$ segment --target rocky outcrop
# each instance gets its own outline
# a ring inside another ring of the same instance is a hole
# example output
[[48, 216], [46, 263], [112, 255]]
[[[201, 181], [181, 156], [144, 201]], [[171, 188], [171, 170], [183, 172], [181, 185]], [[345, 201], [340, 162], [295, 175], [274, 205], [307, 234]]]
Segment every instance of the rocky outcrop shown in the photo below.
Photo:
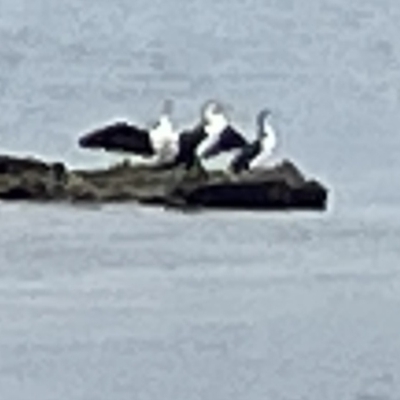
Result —
[[30, 200], [43, 201], [47, 200], [70, 201], [96, 201], [100, 202], [113, 201], [139, 201], [149, 203], [163, 203], [171, 190], [181, 184], [199, 183], [207, 179], [207, 175], [200, 165], [194, 165], [190, 170], [180, 167], [166, 169], [152, 167], [144, 165], [132, 165], [126, 162], [103, 169], [91, 170], [69, 170], [62, 162], [49, 163], [33, 158], [23, 158], [7, 156], [0, 156], [0, 199], [7, 200]]
[[33, 158], [20, 158], [0, 155], [0, 199], [7, 200], [64, 201], [108, 202], [113, 201], [136, 201], [141, 203], [186, 208], [196, 208], [275, 209], [309, 209], [322, 210], [326, 208], [328, 190], [319, 182], [306, 179], [300, 171], [293, 163], [286, 161], [273, 168], [243, 173], [239, 176], [232, 176], [222, 171], [206, 172], [198, 163], [188, 170], [184, 167], [158, 168], [142, 165], [132, 165], [126, 162], [101, 170], [70, 170], [61, 162], [49, 163]]
[[63, 197], [68, 178], [68, 174], [65, 166], [61, 163], [48, 163], [32, 158], [19, 158], [7, 156], [0, 156], [0, 198], [10, 200], [44, 200], [55, 199]]
[[184, 166], [180, 166], [173, 168], [160, 168], [144, 165], [132, 165], [126, 162], [101, 170], [87, 170], [75, 171], [74, 173], [86, 182], [96, 188], [98, 196], [101, 201], [127, 201], [134, 200], [144, 203], [164, 203], [173, 190], [181, 185], [186, 185], [185, 187], [192, 185], [196, 185], [207, 180], [208, 176], [199, 164], [194, 165], [191, 169], [187, 170]]
[[295, 165], [287, 160], [273, 168], [249, 171], [239, 176], [215, 176], [202, 183], [189, 187], [181, 185], [171, 192], [168, 201], [170, 205], [174, 206], [233, 209], [249, 209], [282, 210], [295, 209], [324, 210], [327, 205], [327, 190], [320, 182], [313, 180], [307, 180]]

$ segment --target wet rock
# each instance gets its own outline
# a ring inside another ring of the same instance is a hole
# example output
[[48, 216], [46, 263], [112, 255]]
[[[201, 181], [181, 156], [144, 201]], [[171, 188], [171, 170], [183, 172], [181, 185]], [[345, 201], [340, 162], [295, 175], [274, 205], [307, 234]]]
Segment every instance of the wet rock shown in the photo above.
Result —
[[68, 178], [68, 174], [64, 164], [60, 163], [49, 164], [33, 158], [21, 158], [6, 156], [0, 156], [0, 198], [8, 200], [47, 200], [65, 197], [65, 185]]
[[7, 200], [65, 201], [74, 202], [82, 201], [87, 202], [135, 201], [144, 204], [171, 206], [183, 208], [195, 208], [276, 209], [313, 209], [322, 210], [326, 208], [328, 190], [318, 181], [306, 179], [301, 171], [291, 161], [285, 161], [273, 168], [256, 170], [232, 176], [223, 171], [206, 172], [200, 163], [195, 163], [189, 170], [182, 166], [176, 166], [172, 168], [159, 168], [143, 165], [135, 165], [125, 162], [104, 169], [90, 170], [70, 170], [62, 163], [47, 163], [38, 159], [0, 156], [0, 199]]
[[279, 210], [298, 209], [321, 210], [326, 209], [328, 191], [322, 184], [314, 180], [306, 180], [301, 172], [292, 162], [286, 161], [273, 168], [248, 172], [239, 176], [224, 176], [212, 177], [206, 182], [190, 188], [179, 186], [172, 192], [167, 202], [173, 206], [205, 208], [241, 209], [262, 209]]

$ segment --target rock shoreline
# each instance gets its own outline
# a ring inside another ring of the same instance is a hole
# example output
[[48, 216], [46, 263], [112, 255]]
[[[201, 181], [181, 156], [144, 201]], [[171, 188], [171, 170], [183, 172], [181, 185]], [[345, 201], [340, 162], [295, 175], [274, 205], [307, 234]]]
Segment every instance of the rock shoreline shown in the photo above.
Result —
[[26, 201], [95, 202], [100, 203], [111, 202], [134, 201], [142, 204], [184, 208], [256, 209], [269, 210], [284, 210], [293, 209], [324, 210], [327, 206], [328, 191], [319, 181], [306, 179], [293, 162], [287, 160], [272, 168], [247, 172], [239, 176], [230, 176], [223, 171], [206, 172], [199, 164], [188, 170], [182, 167], [164, 169], [143, 165], [132, 165], [126, 162], [103, 169], [89, 170], [71, 170], [63, 162], [48, 162], [35, 158], [24, 158], [0, 155], [0, 199], [5, 201], [20, 200]]

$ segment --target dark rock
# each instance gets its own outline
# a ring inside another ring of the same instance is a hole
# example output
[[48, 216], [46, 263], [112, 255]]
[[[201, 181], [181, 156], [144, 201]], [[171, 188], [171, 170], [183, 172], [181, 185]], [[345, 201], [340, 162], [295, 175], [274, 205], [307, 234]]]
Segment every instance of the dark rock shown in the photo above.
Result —
[[302, 173], [292, 162], [288, 160], [284, 160], [283, 162], [271, 168], [259, 169], [244, 172], [240, 174], [240, 180], [244, 181], [267, 182], [285, 181], [291, 188], [302, 187], [306, 183], [306, 179]]
[[88, 184], [97, 189], [98, 198], [102, 201], [130, 201], [134, 200], [148, 204], [154, 204], [165, 203], [165, 200], [173, 189], [178, 186], [189, 186], [198, 183], [207, 179], [207, 175], [200, 165], [195, 163], [190, 169], [186, 169], [186, 166], [182, 165], [171, 168], [160, 169], [162, 168], [143, 165], [131, 165], [128, 163], [121, 163], [106, 169], [101, 170], [83, 171], [75, 171], [75, 175], [79, 177]]
[[47, 164], [41, 161], [31, 158], [20, 158], [2, 155], [0, 158], [0, 174], [13, 174], [17, 175], [29, 172], [29, 173], [44, 174], [48, 172], [50, 168]]
[[162, 169], [144, 165], [132, 165], [126, 162], [101, 170], [87, 170], [69, 171], [63, 163], [48, 163], [35, 159], [0, 156], [0, 199], [9, 200], [34, 200], [47, 201], [51, 200], [81, 202], [136, 201], [143, 204], [172, 206], [184, 209], [192, 208], [261, 209], [309, 209], [322, 210], [326, 208], [328, 190], [316, 180], [307, 180], [297, 167], [291, 161], [285, 161], [273, 168], [256, 170], [232, 176], [223, 171], [206, 172], [198, 161], [189, 168], [185, 165]]
[[48, 200], [63, 197], [64, 195], [65, 182], [67, 178], [66, 168], [62, 163], [48, 164], [42, 161], [31, 158], [21, 158], [6, 156], [0, 156], [0, 198], [8, 200]]
[[327, 190], [318, 181], [307, 181], [294, 164], [286, 161], [274, 168], [249, 172], [238, 177], [231, 177], [227, 175], [223, 178], [210, 178], [207, 182], [199, 184], [191, 188], [177, 186], [166, 202], [172, 206], [199, 207], [234, 209], [269, 209], [273, 210], [304, 209], [325, 210], [327, 200]]

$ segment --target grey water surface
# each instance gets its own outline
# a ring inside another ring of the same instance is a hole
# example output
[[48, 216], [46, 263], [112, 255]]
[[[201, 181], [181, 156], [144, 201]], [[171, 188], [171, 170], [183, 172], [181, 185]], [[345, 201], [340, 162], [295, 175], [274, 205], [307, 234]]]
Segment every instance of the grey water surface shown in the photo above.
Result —
[[87, 2], [80, 0], [0, 0], [0, 153], [39, 156], [49, 160], [62, 160], [72, 166], [100, 166], [116, 160], [113, 156], [78, 149], [77, 139], [81, 133], [121, 117], [145, 125], [158, 116], [164, 98], [175, 100], [174, 122], [180, 129], [197, 122], [201, 102], [214, 97], [226, 102], [232, 119], [250, 138], [254, 133], [254, 116], [261, 107], [270, 106], [279, 140], [276, 159], [291, 158], [310, 176], [321, 179], [330, 189], [329, 208], [325, 213], [180, 212], [132, 205], [111, 205], [99, 207], [13, 203], [0, 203], [0, 398], [11, 400], [321, 400], [400, 400], [400, 287], [399, 160], [400, 4], [394, 0], [310, 0], [303, 2], [292, 0], [192, 0], [122, 0]]

